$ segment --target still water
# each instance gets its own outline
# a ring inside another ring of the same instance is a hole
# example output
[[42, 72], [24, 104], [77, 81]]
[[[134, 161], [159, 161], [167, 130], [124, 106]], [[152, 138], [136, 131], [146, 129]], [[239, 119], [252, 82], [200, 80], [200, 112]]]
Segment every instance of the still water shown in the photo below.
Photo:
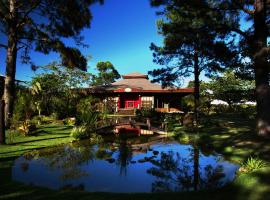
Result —
[[201, 151], [200, 148], [194, 145], [181, 144], [172, 138], [156, 136], [124, 137], [120, 136], [108, 139], [102, 143], [94, 145], [87, 141], [32, 152], [18, 158], [14, 163], [12, 170], [12, 179], [25, 184], [39, 186], [59, 190], [71, 189], [78, 190], [83, 190], [93, 192], [153, 192], [186, 191], [208, 189], [220, 187], [232, 181], [239, 166], [227, 161], [220, 155], [214, 152], [206, 154]]

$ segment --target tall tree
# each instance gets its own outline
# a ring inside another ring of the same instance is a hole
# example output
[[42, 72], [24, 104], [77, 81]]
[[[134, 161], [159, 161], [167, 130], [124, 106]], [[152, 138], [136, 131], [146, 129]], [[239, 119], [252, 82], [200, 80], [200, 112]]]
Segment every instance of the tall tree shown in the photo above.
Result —
[[[266, 40], [269, 38], [270, 16], [270, 0], [242, 0], [238, 1], [224, 0], [219, 0], [215, 1], [209, 0], [204, 1], [189, 1], [191, 6], [195, 8], [198, 3], [203, 2], [210, 13], [222, 14], [218, 18], [214, 17], [208, 20], [215, 22], [208, 28], [217, 35], [222, 34], [228, 39], [232, 40], [233, 44], [237, 46], [238, 53], [235, 57], [235, 59], [239, 59], [241, 62], [236, 69], [237, 72], [241, 74], [255, 79], [256, 88], [255, 89], [257, 105], [257, 134], [263, 136], [270, 136], [270, 91], [269, 78], [270, 74], [269, 55], [269, 45]], [[181, 6], [185, 5], [186, 1], [160, 0], [152, 0], [154, 5], [161, 4], [170, 5], [172, 2]], [[197, 21], [198, 17], [194, 15], [192, 21]], [[206, 12], [204, 17], [207, 17], [208, 12]], [[202, 29], [207, 33], [208, 29]]]
[[120, 75], [111, 62], [107, 61], [105, 62], [98, 62], [96, 68], [98, 70], [98, 74], [97, 75], [93, 75], [93, 80], [92, 85], [107, 85], [113, 82], [121, 77]]
[[[194, 74], [194, 79], [195, 91], [194, 95], [195, 115], [196, 122], [198, 123], [199, 94], [200, 83], [199, 78], [202, 71], [206, 72], [206, 75], [210, 75], [224, 69], [225, 66], [233, 63], [234, 59], [232, 59], [234, 54], [233, 45], [230, 41], [225, 38], [226, 34], [224, 33], [216, 34], [216, 32], [212, 31], [212, 26], [219, 26], [218, 19], [221, 19], [223, 13], [212, 12], [204, 1], [188, 0], [178, 1], [180, 0], [152, 0], [151, 2], [153, 6], [164, 5], [162, 12], [160, 12], [164, 18], [158, 21], [158, 32], [164, 36], [164, 47], [158, 47], [152, 43], [150, 48], [154, 51], [154, 62], [165, 66], [165, 67], [151, 71], [150, 75], [155, 76], [154, 81], [162, 82], [163, 85], [173, 84], [179, 77]], [[228, 21], [231, 19], [225, 19]]]
[[23, 50], [22, 54], [23, 62], [29, 63], [34, 66], [30, 59], [29, 52], [32, 49], [47, 54], [51, 51], [59, 52], [64, 66], [75, 67], [85, 70], [86, 68], [86, 59], [81, 54], [78, 49], [66, 46], [61, 39], [64, 38], [73, 38], [76, 44], [82, 44], [82, 38], [80, 35], [80, 31], [85, 27], [89, 27], [92, 16], [88, 6], [96, 2], [102, 2], [102, 0], [60, 0], [56, 1], [52, 0], [0, 0], [0, 31], [7, 39], [6, 43], [0, 45], [0, 47], [5, 48], [7, 52], [6, 63], [6, 73], [4, 91], [4, 99], [6, 104], [5, 111], [5, 123], [9, 126], [9, 120], [12, 116], [14, 97], [14, 84], [16, 69], [17, 54], [20, 49]]

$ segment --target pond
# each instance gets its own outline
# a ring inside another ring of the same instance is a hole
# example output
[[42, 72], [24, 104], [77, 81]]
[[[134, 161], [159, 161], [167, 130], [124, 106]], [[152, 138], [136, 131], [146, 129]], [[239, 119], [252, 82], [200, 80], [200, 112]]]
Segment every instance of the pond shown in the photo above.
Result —
[[53, 148], [46, 149], [39, 151], [34, 151], [16, 159], [12, 168], [12, 179], [25, 184], [39, 186], [59, 190], [71, 189], [74, 190], [83, 190], [91, 192], [170, 192], [187, 191], [216, 188], [224, 185], [232, 181], [239, 166], [227, 161], [220, 155], [214, 152], [206, 154], [201, 151], [196, 145], [181, 144], [173, 138], [153, 135], [149, 136], [135, 136], [129, 137], [126, 134], [105, 139], [103, 143], [94, 145], [87, 141], [77, 143], [73, 143]]

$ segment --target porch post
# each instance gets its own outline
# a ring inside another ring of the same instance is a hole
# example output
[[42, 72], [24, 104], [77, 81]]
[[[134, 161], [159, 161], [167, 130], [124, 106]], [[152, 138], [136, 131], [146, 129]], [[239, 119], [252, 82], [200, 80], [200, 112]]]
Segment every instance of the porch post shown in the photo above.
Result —
[[119, 94], [118, 99], [117, 105], [118, 109], [119, 112], [120, 108], [121, 103], [120, 100], [121, 102], [120, 96]]
[[141, 107], [141, 95], [139, 95], [139, 100], [138, 109], [142, 108]]

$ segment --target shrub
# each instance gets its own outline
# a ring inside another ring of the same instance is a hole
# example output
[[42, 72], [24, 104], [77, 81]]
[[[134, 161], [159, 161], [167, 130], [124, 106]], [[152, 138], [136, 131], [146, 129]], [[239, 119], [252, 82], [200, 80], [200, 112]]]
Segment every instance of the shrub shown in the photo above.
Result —
[[179, 142], [184, 144], [188, 144], [190, 141], [191, 140], [189, 135], [187, 134], [182, 133], [184, 134], [180, 134], [178, 138]]
[[84, 99], [83, 99], [80, 101], [77, 107], [77, 114], [76, 118], [78, 119], [78, 123], [86, 126], [88, 130], [92, 130], [94, 133], [97, 126], [97, 123], [100, 117], [100, 114], [97, 109], [97, 100], [91, 97], [88, 98]]
[[103, 137], [102, 136], [95, 133], [94, 133], [92, 134], [91, 134], [90, 138], [90, 142], [95, 144], [98, 143], [102, 143], [103, 141]]
[[240, 172], [249, 173], [253, 171], [267, 166], [265, 162], [262, 160], [261, 160], [258, 158], [249, 157], [246, 162], [242, 163], [242, 164], [239, 170]]
[[20, 132], [22, 132], [24, 136], [28, 136], [33, 135], [33, 134], [36, 129], [36, 125], [32, 124], [31, 124], [29, 120], [25, 120], [25, 122], [24, 120], [19, 128], [18, 128]]
[[74, 127], [71, 132], [70, 136], [77, 140], [80, 140], [85, 139], [89, 137], [89, 134], [85, 126], [77, 126], [79, 127]]
[[146, 118], [150, 118], [155, 122], [159, 122], [163, 121], [164, 117], [164, 114], [161, 113], [156, 111], [155, 109], [149, 108], [144, 108], [136, 110], [136, 117], [138, 121], [144, 121], [142, 120]]
[[74, 126], [76, 122], [76, 119], [74, 118], [67, 118], [63, 120], [63, 124], [66, 125], [70, 126]]

